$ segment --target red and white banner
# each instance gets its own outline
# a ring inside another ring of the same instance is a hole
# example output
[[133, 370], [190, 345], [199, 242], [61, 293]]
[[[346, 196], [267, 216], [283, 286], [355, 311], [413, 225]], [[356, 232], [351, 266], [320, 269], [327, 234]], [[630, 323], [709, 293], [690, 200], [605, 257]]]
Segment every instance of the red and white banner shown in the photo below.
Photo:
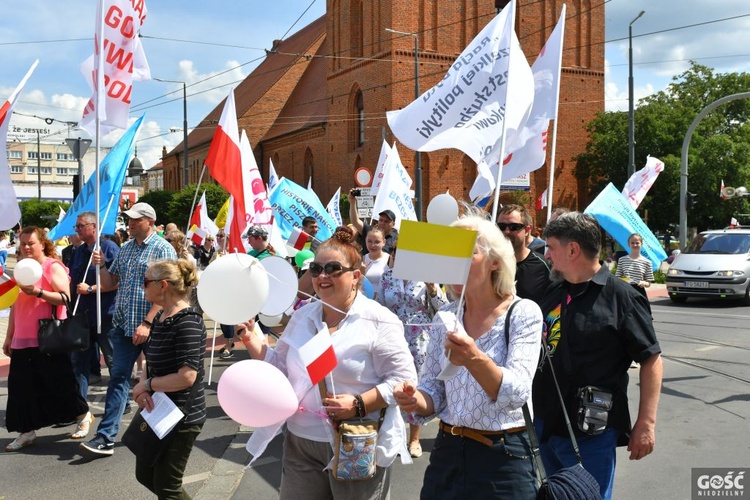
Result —
[[29, 69], [24, 77], [19, 84], [10, 95], [7, 101], [0, 106], [0, 137], [6, 153], [0, 155], [0, 230], [6, 230], [11, 228], [17, 224], [21, 218], [21, 214], [16, 195], [10, 175], [10, 169], [8, 165], [7, 140], [7, 133], [14, 105], [18, 96], [23, 89], [27, 81], [40, 62], [36, 60]]
[[294, 227], [290, 236], [287, 242], [288, 245], [298, 250], [303, 250], [306, 244], [311, 241], [311, 236], [302, 230], [298, 227]]
[[304, 363], [313, 386], [317, 384], [337, 366], [337, 359], [333, 348], [331, 336], [327, 327], [325, 327], [299, 349], [299, 353], [303, 363]]
[[725, 185], [723, 179], [721, 181], [720, 194], [720, 198], [725, 201], [728, 199], [724, 192], [725, 188]]
[[547, 190], [545, 189], [546, 190], [542, 193], [541, 193], [536, 202], [536, 207], [535, 205], [536, 210], [542, 210], [542, 209], [547, 207]]
[[205, 233], [215, 235], [218, 233], [218, 226], [208, 217], [207, 204], [204, 190], [199, 202], [196, 206], [190, 220], [190, 226], [196, 226], [202, 229]]
[[646, 166], [633, 174], [624, 187], [622, 191], [623, 196], [630, 202], [632, 208], [635, 209], [640, 205], [648, 191], [654, 183], [658, 176], [664, 169], [664, 163], [657, 158], [648, 156]]
[[187, 234], [187, 236], [195, 245], [199, 246], [203, 244], [203, 242], [207, 235], [206, 231], [196, 225], [192, 225]]
[[[132, 82], [150, 80], [151, 74], [139, 37], [139, 31], [147, 15], [145, 0], [99, 0], [98, 4], [96, 29], [94, 41], [94, 54], [81, 64], [81, 69], [93, 93], [83, 112], [83, 116], [79, 124], [93, 136], [95, 135], [95, 119], [98, 113], [100, 120], [100, 132], [105, 134], [115, 129], [127, 129], [132, 93]], [[101, 87], [105, 88], [102, 92], [98, 91]]]

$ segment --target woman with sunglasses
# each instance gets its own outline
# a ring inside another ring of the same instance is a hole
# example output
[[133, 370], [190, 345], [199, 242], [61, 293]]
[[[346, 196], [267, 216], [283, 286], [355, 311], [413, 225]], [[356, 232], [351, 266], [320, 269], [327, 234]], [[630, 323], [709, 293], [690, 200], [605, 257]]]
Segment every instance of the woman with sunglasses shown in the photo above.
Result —
[[[440, 310], [455, 313], [459, 324], [449, 319], [447, 325], [440, 321], [430, 326], [430, 342], [418, 386], [413, 382], [400, 383], [393, 391], [402, 411], [414, 413], [425, 421], [437, 416], [440, 420], [438, 433], [424, 478], [420, 498], [453, 499], [473, 498], [536, 499], [536, 483], [531, 460], [531, 452], [522, 407], [530, 397], [533, 376], [536, 370], [541, 342], [542, 322], [541, 311], [534, 301], [516, 298], [514, 285], [516, 267], [513, 248], [496, 225], [480, 215], [466, 215], [451, 225], [476, 230], [478, 234], [465, 287], [453, 285], [452, 290], [457, 297], [464, 291], [463, 307], [458, 311], [458, 300]], [[455, 375], [439, 378], [448, 352], [448, 362], [458, 367]], [[508, 310], [515, 302], [512, 317], [508, 319]], [[508, 339], [506, 343], [505, 327], [509, 320]]]
[[144, 375], [133, 389], [133, 398], [142, 411], [152, 411], [154, 407], [153, 393], [157, 391], [165, 393], [187, 416], [164, 439], [170, 440], [167, 448], [153, 467], [136, 458], [135, 476], [139, 482], [160, 498], [189, 498], [182, 486], [183, 474], [195, 441], [206, 419], [206, 409], [203, 385], [203, 358], [205, 350], [206, 331], [203, 319], [189, 304], [188, 295], [198, 282], [195, 265], [187, 259], [156, 261], [148, 266], [143, 283], [146, 300], [163, 308], [154, 318], [146, 351], [148, 377]]
[[[252, 357], [272, 363], [288, 376], [304, 410], [296, 413], [286, 421], [280, 499], [319, 498], [350, 499], [386, 499], [390, 490], [390, 466], [399, 453], [407, 460], [404, 424], [393, 397], [392, 388], [401, 381], [416, 378], [412, 359], [403, 336], [403, 325], [395, 315], [379, 304], [365, 297], [361, 290], [361, 252], [352, 243], [353, 231], [339, 228], [334, 237], [320, 244], [314, 261], [308, 266], [314, 289], [319, 299], [295, 311], [274, 350], [252, 333], [253, 322], [243, 324], [238, 334]], [[332, 445], [335, 432], [331, 424], [361, 416], [378, 421], [382, 409], [387, 409], [378, 435], [376, 457], [377, 471], [373, 478], [356, 481], [337, 481], [328, 469], [333, 459]], [[300, 360], [300, 349], [319, 332], [328, 330], [339, 363], [322, 382], [326, 387], [313, 387], [304, 364]], [[247, 447], [257, 459], [283, 423], [255, 432]]]

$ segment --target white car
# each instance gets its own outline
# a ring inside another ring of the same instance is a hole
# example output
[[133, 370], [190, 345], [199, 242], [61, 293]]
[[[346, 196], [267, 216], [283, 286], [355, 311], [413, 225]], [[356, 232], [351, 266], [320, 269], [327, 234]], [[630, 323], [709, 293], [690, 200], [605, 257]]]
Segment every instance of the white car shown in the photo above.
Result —
[[669, 296], [672, 301], [680, 303], [685, 302], [690, 297], [742, 299], [745, 305], [750, 305], [750, 229], [726, 229], [701, 232], [685, 251], [676, 256], [667, 273], [666, 283]]

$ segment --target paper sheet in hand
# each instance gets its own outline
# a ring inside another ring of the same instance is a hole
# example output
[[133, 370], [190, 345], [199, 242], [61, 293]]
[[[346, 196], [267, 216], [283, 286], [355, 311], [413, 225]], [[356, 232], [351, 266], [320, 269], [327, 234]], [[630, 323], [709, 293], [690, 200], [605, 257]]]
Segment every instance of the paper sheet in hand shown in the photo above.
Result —
[[[445, 324], [448, 332], [455, 330], [464, 334], [466, 333], [463, 327], [456, 317], [454, 313], [447, 311], [438, 311], [436, 317]], [[449, 355], [443, 358], [443, 368], [436, 378], [439, 380], [446, 381], [451, 379], [456, 376], [461, 367], [450, 362]]]
[[152, 399], [154, 403], [154, 407], [150, 412], [142, 411], [141, 415], [160, 440], [164, 438], [184, 417], [183, 413], [164, 392], [153, 392]]

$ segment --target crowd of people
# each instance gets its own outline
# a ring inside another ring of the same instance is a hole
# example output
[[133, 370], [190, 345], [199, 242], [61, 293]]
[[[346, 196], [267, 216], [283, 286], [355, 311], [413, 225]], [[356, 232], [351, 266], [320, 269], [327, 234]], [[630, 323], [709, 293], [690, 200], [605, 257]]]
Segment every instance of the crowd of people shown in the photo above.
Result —
[[[232, 359], [235, 344], [243, 345], [250, 358], [272, 363], [288, 377], [303, 409], [273, 428], [254, 433], [248, 446], [256, 458], [279, 431], [285, 434], [280, 498], [389, 498], [393, 461], [408, 463], [423, 456], [420, 428], [435, 418], [439, 427], [423, 480], [421, 498], [535, 498], [537, 487], [524, 404], [532, 409], [543, 462], [548, 476], [577, 462], [562, 412], [574, 423], [584, 467], [596, 478], [603, 498], [611, 498], [617, 446], [628, 446], [631, 459], [641, 459], [654, 451], [656, 414], [662, 374], [660, 352], [645, 291], [654, 277], [640, 253], [641, 235], [630, 235], [631, 254], [621, 257], [615, 277], [599, 259], [603, 235], [594, 218], [578, 212], [559, 211], [537, 237], [528, 210], [520, 205], [505, 205], [492, 222], [483, 211], [467, 207], [453, 226], [478, 232], [466, 284], [449, 286], [401, 279], [392, 274], [398, 245], [395, 213], [385, 209], [372, 225], [358, 218], [354, 193], [349, 192], [351, 225], [337, 228], [332, 237], [320, 242], [316, 219], [306, 218], [301, 228], [311, 236], [313, 257], [299, 270], [301, 299], [273, 344], [256, 335], [256, 318], [240, 325], [221, 325], [224, 341], [218, 356]], [[3, 353], [11, 358], [6, 428], [20, 434], [4, 449], [16, 452], [36, 442], [35, 430], [58, 423], [76, 421], [70, 438], [81, 440], [82, 451], [99, 456], [112, 456], [123, 415], [130, 410], [131, 395], [140, 412], [154, 409], [153, 392], [164, 392], [187, 416], [170, 435], [168, 447], [155, 464], [136, 459], [135, 479], [161, 498], [186, 498], [181, 481], [191, 450], [207, 418], [204, 389], [205, 325], [195, 291], [200, 272], [226, 252], [223, 230], [192, 247], [177, 226], [164, 228], [163, 237], [155, 231], [156, 212], [146, 203], [137, 203], [127, 210], [127, 239], [98, 237], [95, 213], [78, 214], [75, 241], [62, 258], [41, 229], [27, 226], [19, 233], [21, 257], [36, 259], [44, 270], [41, 280], [25, 287], [11, 312]], [[357, 417], [378, 421], [373, 475], [356, 482], [334, 479], [334, 438], [341, 423]], [[64, 318], [66, 297], [89, 315], [91, 349], [69, 355], [41, 356], [37, 339], [38, 319], [48, 318], [53, 307]], [[301, 360], [301, 348], [320, 331], [328, 331], [339, 364], [315, 388]], [[581, 393], [593, 387], [606, 393], [612, 402], [598, 428], [582, 418]], [[101, 354], [109, 371], [104, 413], [94, 416], [87, 405], [89, 379], [99, 368]], [[250, 256], [262, 259], [276, 254], [265, 226], [252, 226], [245, 232]], [[631, 421], [627, 395], [628, 371], [632, 363], [640, 363], [640, 399], [636, 419]], [[135, 386], [131, 388], [133, 366], [142, 354], [147, 363]], [[101, 333], [96, 329], [96, 294], [101, 294]], [[553, 369], [565, 404], [556, 396]]]

